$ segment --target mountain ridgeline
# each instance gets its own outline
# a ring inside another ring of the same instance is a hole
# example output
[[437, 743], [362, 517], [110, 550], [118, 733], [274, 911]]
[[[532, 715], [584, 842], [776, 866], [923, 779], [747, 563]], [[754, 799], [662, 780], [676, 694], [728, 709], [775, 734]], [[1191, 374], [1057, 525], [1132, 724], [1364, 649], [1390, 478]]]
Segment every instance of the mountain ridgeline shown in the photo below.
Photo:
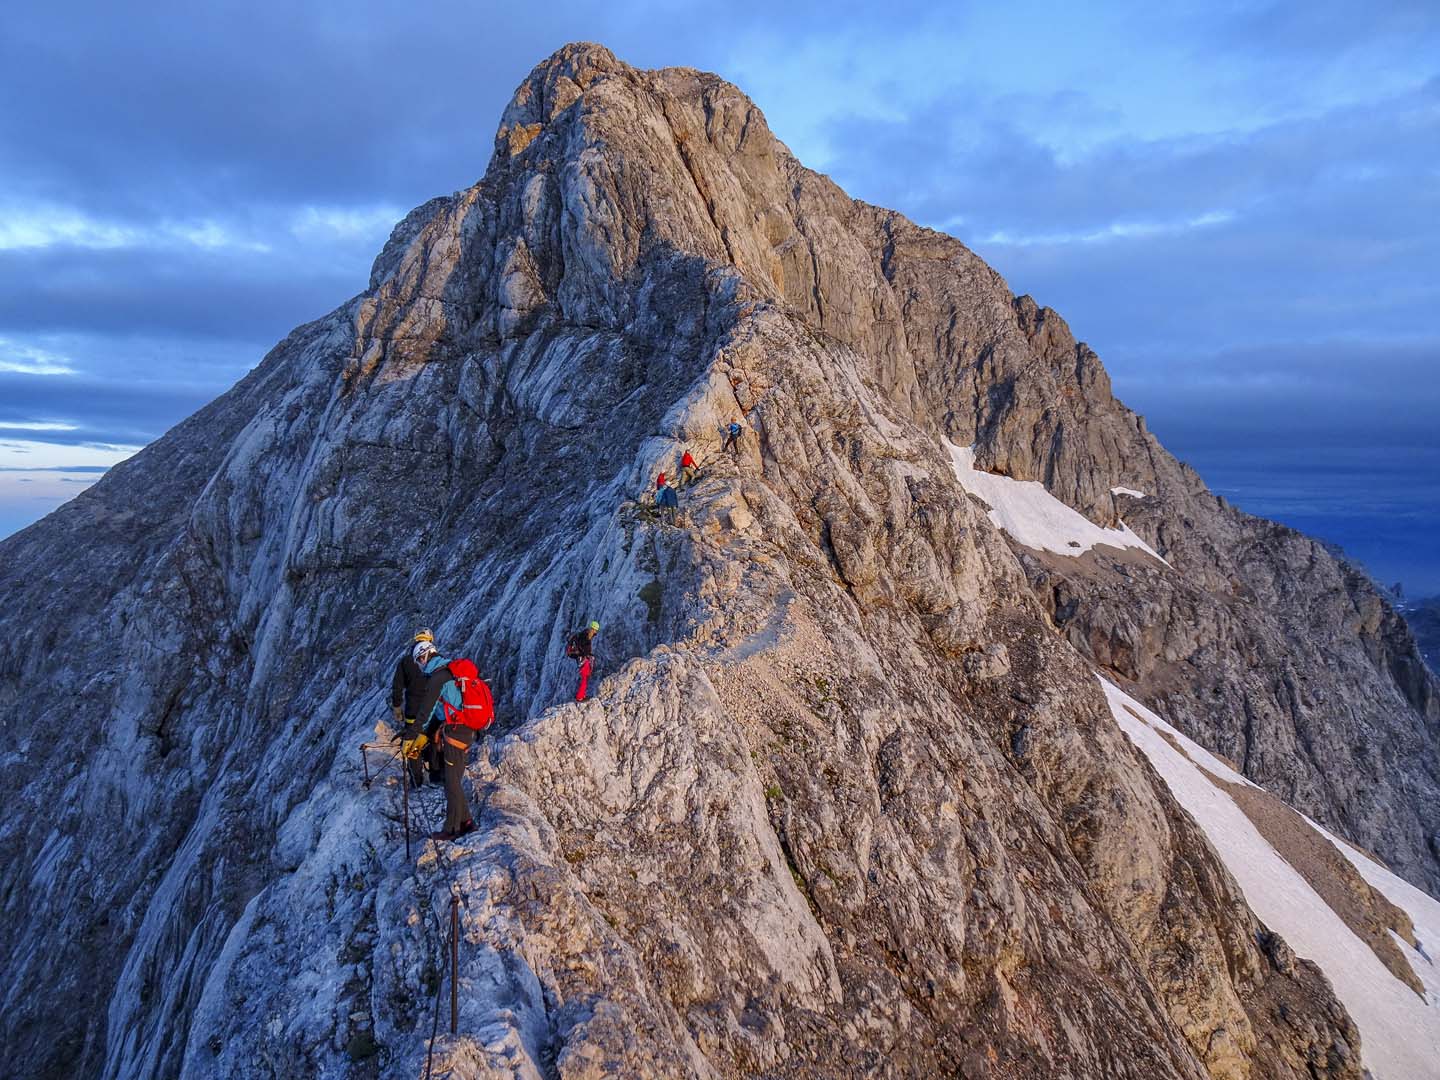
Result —
[[[421, 1076], [492, 1077], [1361, 1077], [1361, 1035], [1316, 965], [1284, 955], [1196, 824], [1112, 717], [1097, 671], [1243, 773], [1432, 894], [1440, 893], [1440, 695], [1403, 622], [1369, 584], [1304, 535], [1226, 506], [1114, 397], [1098, 356], [956, 240], [859, 201], [797, 162], [737, 88], [696, 70], [636, 71], [597, 45], [569, 45], [533, 70], [504, 112], [484, 179], [408, 214], [377, 258], [366, 292], [288, 337], [234, 388], [48, 517], [0, 545], [0, 703], [6, 723], [1, 1042], [27, 1077]], [[386, 736], [388, 672], [420, 624], [452, 654], [474, 657], [495, 692], [499, 724], [472, 767], [479, 831], [405, 859], [392, 780], [363, 787], [358, 744]], [[1126, 525], [1143, 544], [1057, 551], [1021, 545], [961, 483], [951, 448], [970, 448], [978, 473], [1031, 482], [1099, 527]], [[429, 1041], [445, 965], [440, 926], [452, 890], [462, 897], [458, 1034]], [[688, 446], [702, 465], [671, 527], [641, 497]], [[596, 695], [575, 705], [566, 634], [598, 619]], [[721, 453], [722, 427], [744, 422], [737, 453]]]

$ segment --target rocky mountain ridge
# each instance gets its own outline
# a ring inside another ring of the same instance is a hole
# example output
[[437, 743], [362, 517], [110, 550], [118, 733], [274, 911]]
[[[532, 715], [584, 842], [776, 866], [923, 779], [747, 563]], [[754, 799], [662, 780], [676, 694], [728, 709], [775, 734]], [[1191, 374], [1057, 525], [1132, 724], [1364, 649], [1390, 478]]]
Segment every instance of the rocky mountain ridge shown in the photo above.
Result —
[[[464, 897], [461, 1034], [439, 1040], [437, 1065], [457, 1076], [1279, 1076], [1360, 1076], [1362, 1037], [1317, 968], [1275, 945], [1199, 828], [1119, 728], [1092, 673], [1097, 666], [1242, 771], [1434, 893], [1440, 880], [1436, 686], [1391, 606], [1309, 539], [1224, 506], [1113, 397], [1098, 357], [957, 241], [860, 202], [794, 160], [740, 91], [691, 70], [636, 71], [599, 46], [568, 46], [533, 71], [503, 114], [486, 177], [407, 215], [376, 261], [367, 292], [287, 338], [237, 387], [39, 524], [0, 545], [9, 633], [0, 636], [0, 701], [14, 748], [2, 760], [17, 807], [0, 829], [6, 913], [50, 915], [5, 947], [4, 1042], [34, 1076], [420, 1075], [439, 968], [431, 926], [452, 888]], [[474, 769], [482, 831], [453, 851], [404, 860], [388, 789], [360, 789], [356, 745], [376, 733], [387, 666], [416, 623], [478, 661], [496, 691], [501, 727]], [[1028, 482], [1102, 527], [1123, 520], [1156, 554], [1100, 545], [1075, 557], [1016, 545], [961, 483], [946, 446], [971, 447], [979, 471]], [[53, 682], [72, 687], [85, 724], [55, 777], [34, 768], [53, 745], [31, 702]], [[656, 522], [638, 497], [686, 445], [703, 461], [679, 528]], [[572, 706], [564, 633], [591, 617], [603, 623], [600, 694]], [[737, 415], [748, 425], [740, 454], [722, 455], [718, 428]]]

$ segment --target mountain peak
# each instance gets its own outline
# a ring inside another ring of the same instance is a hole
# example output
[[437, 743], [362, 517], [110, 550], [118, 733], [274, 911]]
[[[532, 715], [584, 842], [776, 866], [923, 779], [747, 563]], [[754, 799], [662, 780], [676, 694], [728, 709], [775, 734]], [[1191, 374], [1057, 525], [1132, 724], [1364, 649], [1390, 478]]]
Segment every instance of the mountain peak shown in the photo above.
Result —
[[510, 157], [522, 151], [557, 113], [566, 108], [594, 83], [604, 78], [634, 70], [616, 58], [608, 48], [595, 43], [579, 42], [567, 44], [536, 65], [517, 88], [503, 112], [496, 136], [497, 154], [504, 150]]

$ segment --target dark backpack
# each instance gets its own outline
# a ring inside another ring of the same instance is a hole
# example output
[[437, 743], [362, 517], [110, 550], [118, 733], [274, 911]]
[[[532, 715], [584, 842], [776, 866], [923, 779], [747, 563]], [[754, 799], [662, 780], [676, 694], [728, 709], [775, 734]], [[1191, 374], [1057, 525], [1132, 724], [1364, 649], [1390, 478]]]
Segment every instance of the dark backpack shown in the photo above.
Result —
[[582, 632], [576, 632], [570, 636], [567, 642], [565, 652], [566, 658], [578, 659], [583, 657], [583, 649], [581, 643]]
[[479, 676], [478, 670], [472, 661], [462, 658], [451, 661], [448, 670], [461, 692], [462, 706], [458, 709], [442, 700], [445, 722], [470, 728], [478, 732], [486, 729], [494, 719], [493, 698], [489, 687]]

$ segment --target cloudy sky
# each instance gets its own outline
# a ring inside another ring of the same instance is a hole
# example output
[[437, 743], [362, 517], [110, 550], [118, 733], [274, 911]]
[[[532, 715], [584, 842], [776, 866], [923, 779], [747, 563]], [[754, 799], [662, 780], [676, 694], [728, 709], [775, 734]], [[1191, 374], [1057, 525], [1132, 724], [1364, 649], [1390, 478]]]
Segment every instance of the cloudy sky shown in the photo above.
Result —
[[749, 92], [793, 151], [856, 195], [958, 236], [1003, 272], [1013, 288], [1058, 309], [1105, 360], [1117, 389], [1171, 448], [1238, 504], [1341, 543], [1385, 581], [1403, 580], [1411, 592], [1440, 592], [1440, 3], [1410, 2], [995, 4], [792, 5], [781, 15], [768, 3], [491, 4], [471, 3], [47, 3], [7, 4], [0, 42], [0, 516], [0, 536], [35, 520], [232, 383], [294, 325], [324, 313], [364, 287], [369, 264], [396, 219], [429, 196], [467, 186], [483, 173], [500, 109], [530, 67], [567, 40], [600, 40], [637, 66], [689, 65], [719, 72]]

